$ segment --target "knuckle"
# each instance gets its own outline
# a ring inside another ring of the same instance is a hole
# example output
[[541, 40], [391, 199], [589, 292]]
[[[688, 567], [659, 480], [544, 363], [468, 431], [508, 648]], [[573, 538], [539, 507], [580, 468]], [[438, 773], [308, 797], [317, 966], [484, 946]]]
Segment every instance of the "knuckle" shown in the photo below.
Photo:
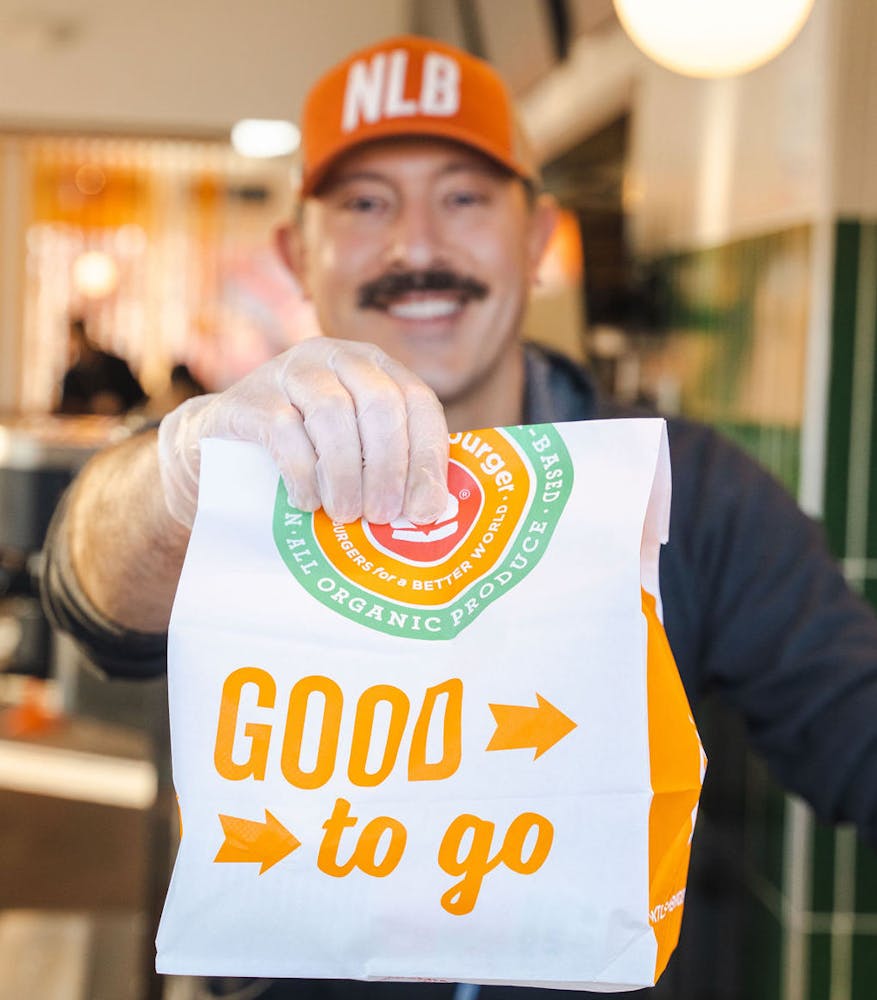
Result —
[[417, 409], [436, 416], [443, 415], [443, 408], [436, 394], [429, 386], [417, 380], [406, 387], [406, 398], [410, 409]]
[[300, 414], [290, 405], [273, 409], [266, 414], [264, 420], [267, 432], [273, 441], [285, 442], [289, 437], [290, 432], [294, 433], [301, 421]]
[[389, 355], [379, 346], [372, 344], [360, 345], [365, 348], [364, 353], [365, 357], [373, 363], [385, 370], [390, 359]]
[[362, 401], [358, 415], [361, 422], [369, 422], [379, 424], [382, 429], [392, 431], [404, 427], [406, 416], [406, 410], [403, 399], [399, 393], [391, 389], [389, 390], [377, 391], [367, 394]]
[[352, 402], [346, 392], [339, 387], [328, 385], [310, 400], [304, 408], [303, 419], [306, 428], [310, 429], [314, 427], [320, 428], [326, 425], [344, 426], [352, 424], [354, 411]]

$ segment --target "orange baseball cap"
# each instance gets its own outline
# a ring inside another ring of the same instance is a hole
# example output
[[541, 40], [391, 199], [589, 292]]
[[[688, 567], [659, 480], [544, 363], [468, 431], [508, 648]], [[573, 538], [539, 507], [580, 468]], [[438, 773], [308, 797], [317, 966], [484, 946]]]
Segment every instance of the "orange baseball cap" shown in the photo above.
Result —
[[527, 181], [539, 184], [539, 172], [534, 155], [519, 124], [511, 96], [502, 78], [488, 63], [448, 44], [421, 37], [400, 35], [354, 53], [323, 76], [307, 94], [302, 115], [302, 195], [313, 194], [339, 156], [360, 145], [383, 138], [428, 136], [451, 140], [476, 149]]

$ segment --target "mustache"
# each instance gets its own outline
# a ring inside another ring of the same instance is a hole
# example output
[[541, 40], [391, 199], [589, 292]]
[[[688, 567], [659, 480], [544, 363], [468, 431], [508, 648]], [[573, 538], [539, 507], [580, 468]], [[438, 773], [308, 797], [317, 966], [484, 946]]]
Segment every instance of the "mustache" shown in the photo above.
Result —
[[461, 301], [480, 300], [485, 298], [489, 292], [488, 286], [474, 278], [459, 274], [447, 268], [429, 268], [424, 270], [414, 271], [393, 271], [361, 286], [358, 294], [357, 305], [361, 308], [385, 309], [393, 300], [411, 292], [458, 292]]

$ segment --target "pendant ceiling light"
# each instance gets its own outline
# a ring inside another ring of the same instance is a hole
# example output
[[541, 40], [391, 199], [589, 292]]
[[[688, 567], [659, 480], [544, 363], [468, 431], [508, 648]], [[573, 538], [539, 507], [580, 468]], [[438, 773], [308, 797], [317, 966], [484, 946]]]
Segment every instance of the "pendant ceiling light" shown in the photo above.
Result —
[[231, 130], [231, 140], [233, 148], [241, 155], [252, 158], [269, 158], [288, 155], [296, 151], [300, 143], [300, 131], [296, 125], [290, 121], [265, 119], [243, 119], [234, 124]]
[[640, 49], [661, 65], [676, 72], [695, 77], [722, 77], [744, 73], [766, 62], [778, 54], [795, 38], [810, 14], [815, 0], [613, 0], [617, 15], [626, 32]]

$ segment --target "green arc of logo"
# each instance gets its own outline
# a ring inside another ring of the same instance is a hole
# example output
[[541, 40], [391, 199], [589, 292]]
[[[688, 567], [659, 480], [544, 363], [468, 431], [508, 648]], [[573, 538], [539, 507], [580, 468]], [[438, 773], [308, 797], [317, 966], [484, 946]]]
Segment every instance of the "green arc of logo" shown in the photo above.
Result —
[[[453, 639], [496, 600], [523, 580], [543, 557], [573, 488], [573, 465], [561, 435], [551, 423], [501, 429], [525, 461], [535, 487], [501, 558], [493, 567], [478, 576], [452, 600], [441, 606], [420, 606], [368, 590], [348, 580], [325, 556], [314, 533], [313, 514], [291, 508], [282, 480], [278, 482], [273, 519], [273, 533], [278, 552], [291, 573], [308, 593], [327, 607], [358, 624], [393, 636], [433, 641]], [[559, 469], [561, 474], [549, 480], [545, 478], [550, 458], [550, 469]], [[416, 567], [412, 564], [412, 576], [416, 575]]]

